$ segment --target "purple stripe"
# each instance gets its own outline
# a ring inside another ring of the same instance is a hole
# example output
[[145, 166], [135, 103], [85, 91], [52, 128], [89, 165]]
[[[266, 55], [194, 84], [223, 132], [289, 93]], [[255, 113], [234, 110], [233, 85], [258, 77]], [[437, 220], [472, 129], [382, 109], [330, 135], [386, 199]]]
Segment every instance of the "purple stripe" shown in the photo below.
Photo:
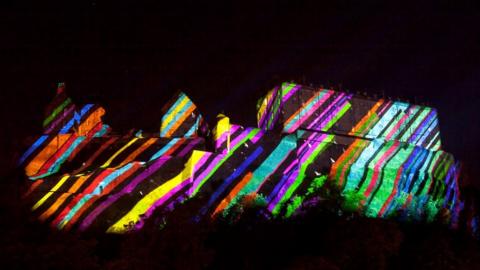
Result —
[[[199, 176], [195, 178], [192, 188], [191, 195], [195, 189], [196, 190], [197, 186], [204, 181], [204, 179], [218, 163], [219, 162], [227, 155], [220, 153], [219, 153], [210, 164], [207, 169], [204, 170]], [[231, 148], [234, 148], [236, 144], [237, 144], [251, 132], [252, 128], [248, 128], [238, 136], [235, 139], [235, 140], [230, 144], [234, 146]]]
[[[301, 87], [300, 85], [297, 85], [293, 87], [287, 94], [282, 97], [282, 103], [285, 103], [292, 95], [298, 91]], [[283, 92], [283, 89], [282, 90]]]
[[273, 127], [277, 121], [280, 115], [281, 114], [277, 112], [280, 111], [281, 106], [282, 108], [283, 103], [281, 103], [277, 109], [277, 111], [275, 115], [272, 117], [274, 117], [271, 123], [271, 127], [268, 127], [268, 129], [273, 128]]
[[[334, 112], [330, 112], [330, 111], [334, 105], [335, 105], [338, 103], [344, 98], [345, 94], [342, 93], [337, 97], [335, 99], [316, 119], [309, 124], [307, 128], [310, 129], [317, 124], [317, 122], [321, 120], [326, 114], [331, 114]], [[322, 124], [320, 128], [321, 130], [322, 126]]]
[[[314, 102], [313, 100], [314, 104], [304, 115], [301, 115], [289, 129], [288, 132], [291, 132], [296, 129], [306, 121], [312, 114], [315, 111], [328, 100], [333, 93], [334, 92], [330, 90], [322, 97], [318, 100]], [[309, 104], [305, 105], [308, 106]]]
[[135, 224], [135, 229], [139, 229], [143, 227], [143, 221], [142, 219], [146, 219], [151, 216], [151, 215], [156, 208], [162, 205], [176, 193], [179, 191], [189, 183], [191, 182], [191, 178], [188, 178], [175, 187], [149, 207], [149, 209], [145, 212], [143, 217], [139, 220], [139, 222]]
[[237, 125], [231, 125], [230, 130], [225, 132], [225, 133], [221, 135], [221, 136], [216, 142], [217, 149], [218, 147], [219, 149], [224, 142], [225, 142], [228, 135], [228, 133], [233, 134], [239, 129], [239, 126]]
[[[300, 162], [302, 163], [306, 161], [304, 160], [309, 157], [313, 151], [317, 148], [318, 145], [324, 141], [327, 135], [326, 134], [322, 134], [318, 139], [318, 141], [316, 141], [313, 144], [306, 153], [302, 155], [301, 154], [301, 153], [306, 146], [307, 144], [308, 146], [309, 141], [306, 141], [302, 147], [301, 147], [297, 153], [297, 155], [301, 155]], [[314, 140], [309, 140], [312, 141]]]
[[430, 120], [435, 114], [433, 109], [422, 122], [414, 131], [412, 135], [408, 141], [410, 143], [411, 143], [420, 135], [420, 131], [423, 131], [424, 126], [429, 122], [430, 122]]
[[294, 166], [298, 164], [298, 159], [295, 159], [285, 170], [283, 173], [284, 174], [288, 173], [293, 167]]
[[221, 154], [218, 154], [210, 163], [208, 167], [197, 177], [194, 178], [194, 181], [191, 189], [190, 194], [193, 194], [194, 191], [197, 187], [213, 168], [218, 162], [218, 161], [222, 159], [225, 155]]
[[[283, 185], [279, 191], [269, 204], [268, 207], [269, 210], [272, 211], [296, 179], [299, 173], [299, 172], [298, 168], [290, 177], [288, 177]], [[313, 146], [300, 158], [300, 162], [302, 166], [305, 161], [312, 153], [318, 146], [321, 142], [322, 143], [327, 136], [326, 134], [322, 134], [322, 135], [319, 141]], [[294, 177], [292, 177], [293, 174]]]
[[195, 139], [189, 143], [187, 145], [178, 155], [178, 156], [183, 157], [194, 148], [194, 146], [198, 144], [200, 141], [200, 139], [198, 138], [196, 139]]
[[[277, 97], [271, 100], [273, 100], [273, 102], [279, 102], [280, 100], [280, 104], [278, 106], [276, 111], [274, 111], [274, 108], [275, 104], [272, 104], [271, 108], [268, 109], [268, 114], [266, 118], [265, 119], [265, 123], [264, 127], [265, 129], [269, 129], [268, 123], [270, 118], [278, 116], [278, 112], [280, 109], [282, 105], [281, 101], [282, 100]], [[271, 123], [275, 123], [274, 119]]]
[[65, 112], [52, 123], [46, 129], [45, 133], [50, 133], [64, 118], [73, 111], [74, 111], [75, 107], [72, 103], [72, 105], [68, 110], [64, 111]]
[[[195, 168], [193, 174], [193, 179], [195, 179], [195, 174], [197, 169], [201, 168], [211, 156], [213, 154], [209, 152], [205, 152], [202, 158], [195, 164]], [[193, 192], [196, 186], [195, 184], [195, 180], [194, 180], [191, 187], [190, 188], [188, 192], [189, 197]]]
[[265, 119], [268, 119], [267, 114], [269, 115], [271, 110], [270, 109], [274, 100], [276, 99], [278, 92], [279, 87], [277, 85], [272, 92], [271, 98], [269, 99], [266, 107], [264, 112], [261, 117], [259, 121], [259, 127], [260, 129], [263, 125], [263, 121], [264, 123]]
[[303, 166], [305, 164], [303, 164], [306, 160], [313, 152], [318, 146], [319, 145], [324, 141], [327, 135], [326, 134], [322, 134], [322, 135], [317, 142], [312, 145], [307, 152], [300, 157], [300, 162], [301, 162]]
[[243, 132], [238, 136], [231, 142], [231, 148], [235, 148], [236, 145], [247, 136], [248, 136], [248, 134], [254, 129], [252, 128], [248, 128], [243, 131], [245, 132]]
[[264, 131], [260, 130], [262, 131], [259, 131], [256, 135], [251, 138], [251, 141], [255, 144], [257, 143], [260, 138], [264, 135]]
[[[338, 112], [344, 108], [348, 102], [348, 101], [350, 97], [351, 96], [347, 96], [341, 101], [341, 105], [336, 108], [332, 113], [334, 116], [338, 114]], [[320, 129], [323, 129], [325, 126], [333, 117], [329, 119], [324, 119], [320, 126]]]
[[299, 149], [298, 149], [297, 153], [298, 153], [302, 152], [304, 148], [305, 148], [307, 144], [308, 146], [308, 141], [316, 140], [315, 139], [315, 137], [320, 136], [320, 138], [322, 140], [325, 138], [321, 138], [323, 136], [321, 135], [326, 135], [324, 134], [320, 134], [316, 132], [312, 132], [312, 134], [306, 139], [304, 145], [303, 143]]
[[279, 183], [280, 186], [281, 184], [281, 188], [280, 189], [273, 199], [269, 202], [268, 207], [268, 209], [271, 213], [280, 200], [286, 192], [288, 187], [294, 182], [297, 177], [299, 173], [299, 170], [297, 169], [288, 177], [287, 177], [283, 183]]
[[108, 207], [114, 203], [120, 198], [124, 195], [132, 192], [132, 190], [146, 178], [148, 177], [158, 170], [165, 162], [169, 160], [169, 157], [163, 158], [163, 157], [158, 159], [152, 164], [146, 168], [142, 173], [138, 175], [125, 187], [119, 192], [113, 195], [110, 195], [107, 200], [104, 201], [87, 216], [80, 225], [79, 230], [82, 231], [86, 230], [97, 217], [100, 214]]

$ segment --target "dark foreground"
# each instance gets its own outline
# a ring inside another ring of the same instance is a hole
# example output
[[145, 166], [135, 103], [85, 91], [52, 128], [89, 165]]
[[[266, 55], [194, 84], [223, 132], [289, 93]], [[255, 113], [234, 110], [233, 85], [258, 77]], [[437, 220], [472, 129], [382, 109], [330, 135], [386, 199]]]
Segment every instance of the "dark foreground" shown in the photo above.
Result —
[[258, 216], [256, 209], [247, 209], [240, 220], [234, 222], [228, 217], [213, 223], [195, 224], [189, 220], [189, 206], [187, 202], [167, 218], [167, 227], [164, 220], [154, 219], [139, 232], [126, 235], [88, 234], [64, 233], [56, 231], [35, 221], [26, 205], [19, 203], [23, 187], [7, 180], [10, 185], [2, 191], [1, 203], [4, 207], [1, 212], [0, 263], [3, 269], [211, 269], [437, 269], [480, 269], [480, 250], [479, 243], [461, 230], [451, 230], [440, 224], [428, 224], [364, 218], [332, 211], [337, 206], [326, 203], [302, 216], [290, 220], [266, 221]]

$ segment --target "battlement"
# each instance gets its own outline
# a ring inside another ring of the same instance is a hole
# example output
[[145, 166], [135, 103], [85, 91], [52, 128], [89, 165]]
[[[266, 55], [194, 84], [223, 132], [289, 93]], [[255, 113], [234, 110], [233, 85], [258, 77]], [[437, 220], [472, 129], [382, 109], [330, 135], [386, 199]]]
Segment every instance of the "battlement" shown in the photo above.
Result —
[[268, 92], [266, 96], [259, 100], [257, 108], [257, 120], [258, 127], [267, 130], [280, 130], [284, 133], [292, 133], [301, 129], [356, 137], [366, 139], [396, 140], [434, 150], [441, 150], [441, 141], [437, 113], [433, 108], [403, 102], [384, 99], [375, 100], [364, 96], [327, 89], [317, 89], [293, 83], [284, 83]]

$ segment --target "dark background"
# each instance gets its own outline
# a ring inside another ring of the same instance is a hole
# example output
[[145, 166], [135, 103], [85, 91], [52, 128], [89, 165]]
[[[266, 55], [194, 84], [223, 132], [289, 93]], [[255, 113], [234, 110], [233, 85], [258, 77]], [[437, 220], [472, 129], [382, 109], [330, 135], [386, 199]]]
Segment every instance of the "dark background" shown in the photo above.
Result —
[[2, 84], [1, 94], [2, 148], [2, 163], [9, 169], [24, 137], [40, 133], [44, 107], [54, 95], [55, 83], [66, 81], [68, 92], [77, 104], [89, 102], [102, 104], [107, 109], [106, 122], [119, 132], [134, 128], [158, 132], [161, 116], [160, 109], [175, 90], [185, 90], [213, 125], [216, 114], [223, 111], [236, 123], [255, 126], [255, 101], [276, 84], [290, 80], [340, 89], [425, 103], [438, 108], [444, 149], [452, 153], [464, 163], [466, 175], [464, 182], [480, 185], [476, 177], [479, 151], [480, 59], [479, 9], [475, 5], [445, 1], [435, 5], [426, 3], [411, 5], [396, 3], [375, 5], [364, 2], [353, 4], [334, 4], [313, 2], [289, 4], [285, 1], [232, 4], [199, 4], [194, 1], [170, 1], [166, 3], [147, 4], [95, 1], [86, 1], [82, 4], [63, 3], [47, 4], [43, 2], [32, 5], [19, 1], [14, 4], [4, 4], [0, 12]]
[[292, 80], [316, 85], [427, 104], [438, 108], [444, 149], [463, 161], [462, 194], [466, 198], [467, 214], [477, 214], [472, 198], [480, 193], [468, 185], [480, 186], [479, 174], [480, 40], [480, 10], [477, 6], [456, 1], [438, 1], [435, 5], [424, 1], [407, 6], [404, 0], [376, 6], [361, 0], [358, 4], [309, 2], [289, 4], [285, 1], [245, 2], [238, 4], [199, 4], [194, 1], [174, 1], [152, 4], [129, 3], [118, 1], [85, 1], [81, 4], [63, 3], [50, 4], [43, 1], [33, 4], [19, 0], [0, 3], [0, 122], [0, 263], [6, 269], [276, 269], [480, 269], [479, 241], [473, 239], [467, 216], [461, 218], [460, 230], [452, 230], [438, 223], [422, 224], [339, 215], [331, 212], [337, 206], [323, 203], [304, 218], [265, 223], [252, 213], [244, 213], [241, 223], [231, 226], [191, 223], [191, 204], [186, 203], [172, 212], [165, 230], [158, 230], [158, 224], [148, 224], [138, 233], [119, 237], [103, 234], [84, 235], [60, 232], [37, 222], [21, 198], [26, 182], [20, 169], [14, 170], [14, 164], [28, 143], [27, 137], [40, 134], [44, 108], [53, 97], [57, 81], [66, 81], [68, 92], [77, 104], [98, 102], [107, 109], [106, 120], [119, 134], [135, 127], [150, 131], [159, 131], [162, 106], [176, 90], [185, 90], [212, 125], [216, 114], [223, 111], [236, 123], [255, 126], [255, 101], [277, 83]]

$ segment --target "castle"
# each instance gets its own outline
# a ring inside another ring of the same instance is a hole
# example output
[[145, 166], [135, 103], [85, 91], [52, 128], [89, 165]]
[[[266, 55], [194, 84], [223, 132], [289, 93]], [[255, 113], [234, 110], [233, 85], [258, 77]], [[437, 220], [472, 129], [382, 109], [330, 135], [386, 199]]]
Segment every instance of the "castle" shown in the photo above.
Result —
[[416, 219], [430, 221], [440, 217], [455, 226], [462, 206], [458, 184], [459, 166], [452, 155], [442, 150], [437, 112], [434, 108], [385, 99], [376, 99], [344, 92], [309, 87], [293, 83], [284, 83], [269, 91], [257, 104], [257, 127], [245, 127], [231, 122], [227, 116], [220, 114], [212, 128], [208, 126], [197, 107], [186, 94], [179, 92], [164, 106], [158, 133], [153, 135], [137, 131], [122, 136], [114, 134], [109, 126], [101, 121], [105, 111], [102, 107], [92, 104], [77, 106], [66, 94], [64, 84], [59, 84], [56, 96], [47, 109], [42, 132], [19, 160], [31, 182], [24, 198], [32, 203], [32, 211], [39, 219], [61, 230], [98, 230], [113, 233], [121, 233], [142, 228], [145, 220], [175, 209], [178, 204], [199, 197], [204, 198], [192, 214], [192, 220], [213, 219], [245, 201], [258, 201], [266, 216], [288, 218], [308, 208], [322, 203], [322, 190], [328, 188], [337, 190], [344, 202], [343, 207], [369, 217], [386, 218], [400, 214]]

